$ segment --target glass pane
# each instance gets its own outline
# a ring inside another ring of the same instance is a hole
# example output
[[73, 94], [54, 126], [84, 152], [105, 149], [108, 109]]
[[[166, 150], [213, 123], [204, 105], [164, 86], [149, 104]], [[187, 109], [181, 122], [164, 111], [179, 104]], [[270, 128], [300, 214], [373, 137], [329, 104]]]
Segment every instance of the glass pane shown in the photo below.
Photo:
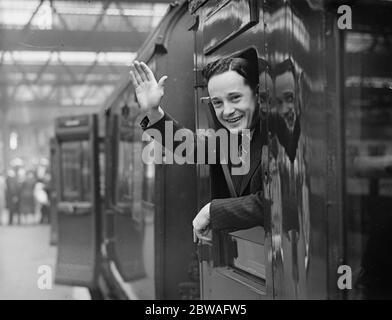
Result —
[[264, 238], [264, 229], [261, 227], [256, 227], [250, 229], [233, 232], [228, 234], [231, 240], [232, 240], [234, 245], [236, 245], [235, 256], [231, 257], [231, 264], [232, 266], [247, 272], [255, 276], [260, 277], [265, 279], [265, 271]]
[[153, 204], [154, 202], [154, 197], [155, 185], [154, 187], [155, 179], [155, 168], [154, 164], [145, 164], [143, 167], [144, 171], [143, 184], [143, 199], [145, 202]]
[[142, 216], [142, 201], [143, 179], [143, 164], [141, 156], [142, 152], [142, 142], [138, 141], [134, 143], [134, 150], [133, 148], [134, 156], [134, 168], [133, 175], [134, 187], [132, 191], [133, 199], [133, 207], [132, 214], [134, 219], [141, 222]]
[[116, 180], [117, 198], [117, 202], [118, 204], [122, 203], [126, 204], [132, 202], [132, 187], [133, 157], [133, 147], [134, 143], [127, 141], [119, 141], [118, 166], [118, 175]]
[[353, 275], [353, 289], [349, 293], [349, 298], [392, 298], [392, 246], [392, 91], [392, 70], [390, 61], [391, 53], [390, 44], [392, 40], [392, 36], [380, 33], [349, 32], [345, 40], [345, 87], [344, 96], [346, 159], [346, 181], [345, 203], [347, 242], [347, 264], [351, 267]]
[[91, 190], [90, 181], [90, 175], [89, 145], [88, 141], [76, 141], [72, 142], [65, 142], [61, 144], [61, 155], [62, 181], [63, 179], [62, 188], [62, 195], [61, 197], [62, 201], [90, 201], [91, 197], [90, 190]]

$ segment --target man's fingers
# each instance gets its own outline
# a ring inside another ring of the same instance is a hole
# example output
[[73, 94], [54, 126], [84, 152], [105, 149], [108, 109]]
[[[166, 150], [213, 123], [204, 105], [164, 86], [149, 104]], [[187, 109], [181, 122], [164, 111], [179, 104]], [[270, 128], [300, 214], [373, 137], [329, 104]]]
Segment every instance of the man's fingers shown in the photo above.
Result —
[[134, 61], [136, 62], [134, 63], [137, 70], [140, 76], [143, 81], [147, 81], [147, 77], [143, 69], [138, 61]]
[[194, 235], [196, 235], [198, 239], [204, 240], [206, 241], [210, 241], [212, 240], [211, 237], [208, 236], [210, 232], [210, 228], [208, 226], [202, 229], [198, 228], [194, 228]]
[[131, 70], [130, 70], [129, 74], [130, 72], [131, 81], [135, 89], [136, 89], [137, 86], [138, 88], [138, 83], [135, 77], [135, 75], [133, 71]]
[[[206, 241], [212, 241], [212, 239], [211, 238], [207, 236], [208, 232], [208, 230], [206, 231], [202, 230], [204, 231], [196, 230], [195, 228], [194, 233], [198, 239]], [[197, 242], [196, 240], [195, 242]]]
[[144, 72], [147, 79], [147, 80], [152, 81], [150, 80], [155, 80], [155, 77], [153, 73], [149, 67], [143, 62], [140, 62], [140, 65]]
[[131, 66], [131, 71], [132, 71], [136, 81], [138, 85], [141, 85], [142, 81], [143, 82], [137, 69], [135, 64], [134, 62]]
[[[137, 71], [133, 63], [132, 63], [130, 67], [130, 73], [129, 71], [131, 78], [131, 79], [134, 85], [136, 87], [140, 84], [137, 78]], [[134, 79], [135, 82], [133, 82]]]

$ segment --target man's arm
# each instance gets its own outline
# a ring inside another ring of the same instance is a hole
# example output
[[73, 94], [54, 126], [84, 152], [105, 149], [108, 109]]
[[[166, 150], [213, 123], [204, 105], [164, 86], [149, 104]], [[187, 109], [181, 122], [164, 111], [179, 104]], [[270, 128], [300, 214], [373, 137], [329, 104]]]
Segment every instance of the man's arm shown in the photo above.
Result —
[[165, 114], [162, 108], [160, 106], [156, 109], [153, 109], [147, 112], [146, 111], [146, 115], [142, 120], [140, 124], [143, 129], [143, 130], [150, 126], [151, 126], [155, 124], [164, 117]]
[[257, 226], [264, 226], [264, 208], [263, 191], [256, 192], [257, 193], [235, 198], [215, 199], [211, 201], [210, 210], [210, 227], [213, 229], [229, 229], [233, 231], [235, 230], [246, 229]]

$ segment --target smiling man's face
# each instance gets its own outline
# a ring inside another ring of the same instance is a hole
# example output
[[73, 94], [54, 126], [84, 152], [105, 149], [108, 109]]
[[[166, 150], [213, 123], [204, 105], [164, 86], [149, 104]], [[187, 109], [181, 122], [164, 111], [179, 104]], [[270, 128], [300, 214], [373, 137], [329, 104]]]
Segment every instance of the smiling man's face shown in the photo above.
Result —
[[232, 133], [236, 133], [240, 132], [244, 129], [250, 129], [253, 121], [256, 109], [256, 96], [250, 87], [245, 83], [245, 79], [235, 71], [228, 71], [221, 74], [215, 75], [211, 77], [208, 83], [208, 89], [212, 104], [214, 108], [218, 121]]

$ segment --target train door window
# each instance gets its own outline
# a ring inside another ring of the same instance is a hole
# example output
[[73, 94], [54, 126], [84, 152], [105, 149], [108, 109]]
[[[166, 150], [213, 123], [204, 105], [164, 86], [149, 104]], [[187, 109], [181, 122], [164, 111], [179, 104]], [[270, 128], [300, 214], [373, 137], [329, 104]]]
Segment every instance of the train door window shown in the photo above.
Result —
[[89, 145], [88, 141], [75, 141], [71, 142], [62, 142], [61, 147], [62, 180], [63, 180], [61, 197], [63, 201], [90, 201], [91, 188], [90, 184], [91, 166], [89, 158]]
[[[365, 31], [370, 29], [369, 25], [361, 25], [346, 34], [344, 41], [344, 123], [345, 153], [345, 190], [344, 199], [346, 238], [346, 264], [351, 268], [353, 290], [349, 290], [348, 297], [354, 299], [363, 298], [367, 299], [392, 298], [392, 252], [391, 248], [392, 236], [392, 134], [391, 126], [392, 120], [392, 69], [390, 61], [392, 46], [392, 34], [385, 31], [384, 27], [374, 28], [374, 21], [369, 13], [367, 21], [372, 23], [372, 32]], [[383, 13], [373, 15], [376, 19], [389, 19], [391, 14], [391, 8]]]

